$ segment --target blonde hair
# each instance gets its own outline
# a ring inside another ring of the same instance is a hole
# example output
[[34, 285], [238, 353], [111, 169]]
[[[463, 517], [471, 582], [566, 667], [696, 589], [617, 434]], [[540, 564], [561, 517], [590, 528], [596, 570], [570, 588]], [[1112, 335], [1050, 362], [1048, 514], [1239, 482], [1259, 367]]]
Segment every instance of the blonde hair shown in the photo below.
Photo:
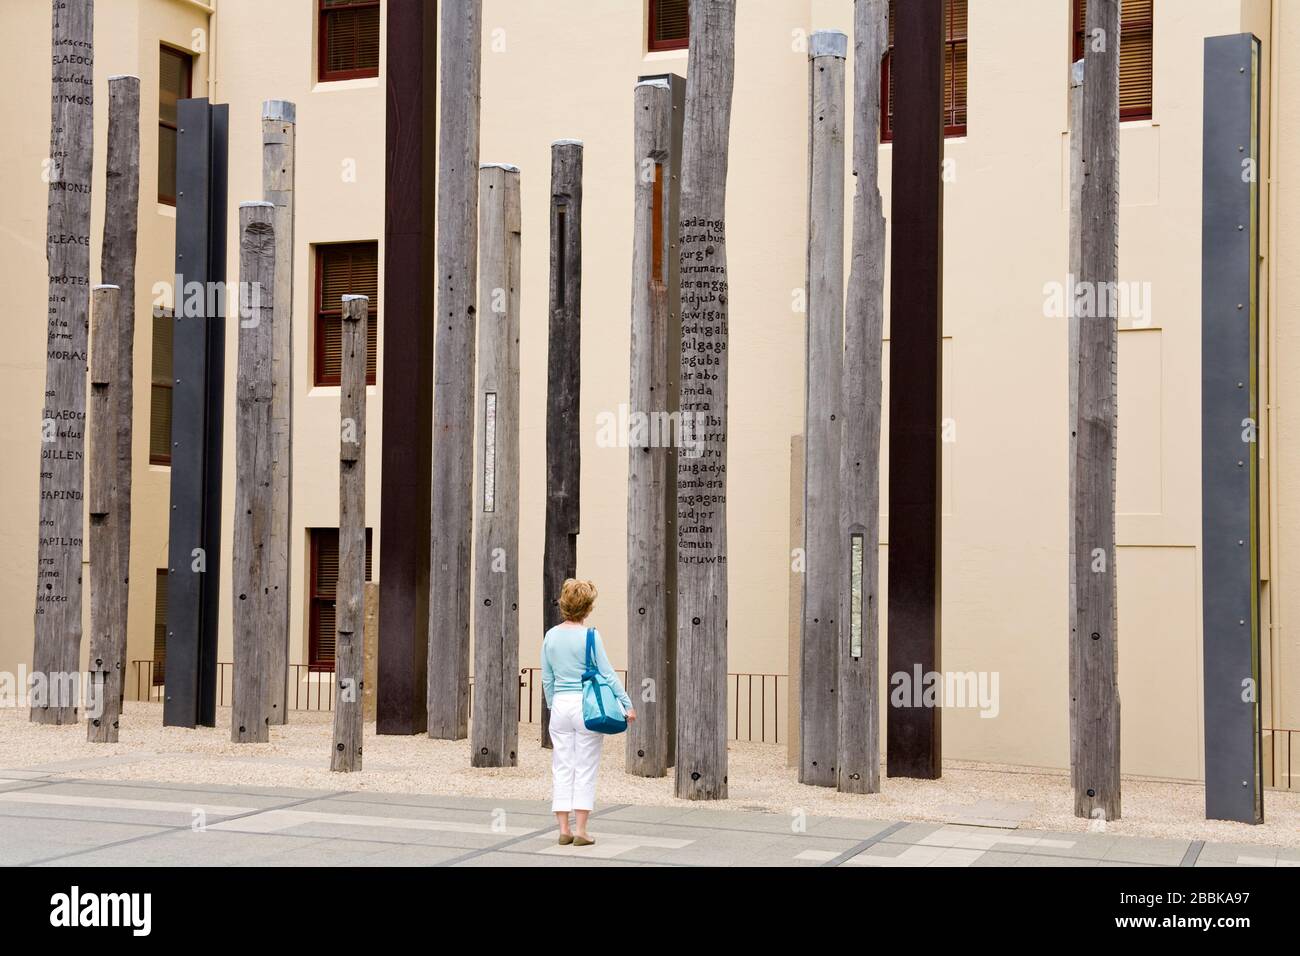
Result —
[[560, 611], [566, 621], [582, 621], [589, 615], [598, 594], [596, 587], [592, 581], [569, 578], [564, 581], [559, 598]]

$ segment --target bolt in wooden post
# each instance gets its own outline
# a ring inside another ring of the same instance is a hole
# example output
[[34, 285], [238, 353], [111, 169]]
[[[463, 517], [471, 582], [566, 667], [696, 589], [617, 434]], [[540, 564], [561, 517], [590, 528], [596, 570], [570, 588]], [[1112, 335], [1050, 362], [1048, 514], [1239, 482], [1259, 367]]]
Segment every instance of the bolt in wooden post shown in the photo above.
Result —
[[[108, 81], [109, 105], [104, 228], [101, 258], [101, 281], [121, 288], [117, 313], [117, 372], [112, 391], [117, 427], [116, 451], [117, 463], [116, 488], [110, 525], [116, 542], [122, 599], [110, 611], [115, 617], [111, 627], [118, 661], [127, 661], [130, 549], [133, 427], [133, 370], [135, 315], [135, 278], [139, 208], [140, 160], [140, 80], [134, 76], [111, 76]], [[123, 695], [125, 680], [117, 681]]]
[[634, 205], [629, 422], [635, 423], [628, 438], [627, 599], [628, 687], [639, 716], [627, 729], [626, 772], [645, 777], [662, 777], [673, 764], [675, 746], [676, 538], [676, 446], [668, 424], [677, 417], [680, 332], [679, 262], [676, 257], [680, 195], [681, 107], [684, 102], [684, 80], [673, 76], [640, 81], [634, 89]]
[[292, 515], [292, 404], [294, 384], [292, 335], [296, 108], [292, 102], [270, 99], [263, 104], [262, 121], [263, 145], [263, 199], [275, 205], [276, 265], [275, 314], [273, 323], [272, 364], [272, 448], [271, 471], [272, 493], [271, 549], [268, 556], [269, 598], [273, 611], [271, 629], [267, 637], [266, 678], [271, 725], [283, 725], [287, 720], [287, 693], [289, 669], [290, 572]]
[[[549, 316], [546, 424], [546, 504], [543, 555], [542, 632], [561, 622], [557, 604], [563, 581], [577, 574], [577, 540], [580, 528], [580, 421], [583, 144], [574, 140], [562, 140], [552, 143], [549, 287]], [[549, 749], [549, 709], [542, 699], [541, 744]]]
[[48, 297], [46, 374], [42, 417], [33, 672], [46, 675], [47, 694], [32, 701], [31, 720], [38, 723], [65, 724], [78, 720], [75, 701], [54, 698], [66, 682], [54, 678], [79, 671], [82, 630], [82, 570], [86, 379], [90, 285], [90, 219], [93, 146], [93, 0], [69, 0], [51, 5], [53, 60], [47, 230]]
[[812, 35], [809, 52], [809, 216], [808, 220], [805, 425], [806, 444], [804, 493], [805, 527], [801, 641], [801, 754], [799, 778], [801, 783], [830, 787], [837, 783], [838, 716], [837, 699], [838, 617], [846, 555], [841, 545], [840, 478], [843, 419], [840, 410], [843, 390], [845, 86], [846, 35], [838, 31], [817, 31]]
[[100, 285], [92, 289], [90, 392], [88, 422], [90, 449], [88, 489], [91, 623], [89, 671], [91, 683], [86, 701], [87, 739], [93, 742], [118, 742], [124, 664], [122, 650], [115, 629], [118, 619], [117, 608], [126, 601], [125, 583], [119, 569], [120, 564], [116, 528], [118, 418], [116, 392], [121, 373], [119, 332], [121, 291], [118, 286]]
[[341, 348], [340, 429], [339, 545], [335, 611], [336, 620], [335, 677], [337, 685], [331, 754], [331, 770], [343, 773], [362, 770], [363, 700], [365, 673], [365, 566], [366, 544], [365, 505], [366, 376], [368, 353], [368, 297], [361, 295], [342, 296]]
[[854, 118], [853, 168], [856, 179], [853, 213], [852, 256], [846, 308], [842, 411], [844, 422], [841, 456], [841, 521], [838, 545], [845, 562], [840, 566], [838, 649], [838, 736], [837, 787], [842, 792], [873, 793], [880, 790], [879, 663], [879, 516], [882, 386], [883, 280], [885, 257], [885, 227], [878, 176], [881, 71], [877, 68], [887, 45], [888, 0], [855, 0], [854, 49]]
[[477, 429], [479, 493], [478, 530], [475, 539], [475, 701], [471, 733], [471, 765], [481, 768], [517, 765], [519, 714], [519, 499], [520, 475], [519, 414], [520, 258], [520, 176], [517, 167], [486, 163], [479, 172], [481, 257], [479, 306], [478, 377], [479, 424]]
[[427, 733], [431, 738], [462, 739], [468, 734], [470, 617], [475, 399], [474, 381], [476, 312], [475, 297], [479, 149], [481, 0], [444, 0], [441, 9], [441, 113], [439, 147], [437, 262], [438, 290], [436, 313], [431, 555], [427, 673]]
[[234, 641], [232, 742], [268, 742], [270, 718], [265, 667], [268, 641], [273, 629], [278, 601], [272, 602], [268, 560], [272, 542], [272, 378], [276, 253], [275, 206], [268, 202], [248, 202], [240, 204], [240, 295], [236, 411], [236, 472], [232, 595]]
[[1088, 818], [1098, 814], [1111, 821], [1120, 818], [1120, 709], [1118, 691], [1118, 644], [1115, 563], [1115, 515], [1117, 432], [1117, 309], [1118, 251], [1120, 0], [1089, 0], [1087, 12], [1079, 133], [1084, 174], [1079, 188], [1078, 289], [1090, 295], [1097, 308], [1078, 316], [1078, 364], [1072, 502], [1074, 615], [1070, 640], [1070, 688], [1072, 707], [1072, 768], [1076, 816]]
[[727, 637], [728, 585], [726, 518], [728, 301], [725, 208], [730, 122], [734, 76], [736, 0], [691, 0], [687, 87], [684, 120], [679, 254], [681, 263], [682, 331], [680, 364], [681, 414], [690, 445], [679, 449], [677, 494], [678, 528], [678, 609], [676, 797], [690, 799], [725, 799], [727, 795]]

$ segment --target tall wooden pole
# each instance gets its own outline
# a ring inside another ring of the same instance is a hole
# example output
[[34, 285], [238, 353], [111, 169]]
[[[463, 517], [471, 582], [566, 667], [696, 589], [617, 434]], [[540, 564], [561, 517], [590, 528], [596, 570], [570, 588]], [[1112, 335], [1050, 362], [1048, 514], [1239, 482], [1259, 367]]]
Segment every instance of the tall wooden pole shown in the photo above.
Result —
[[120, 570], [117, 525], [118, 426], [116, 393], [122, 376], [119, 330], [121, 307], [119, 287], [99, 284], [92, 292], [90, 391], [88, 422], [90, 451], [88, 490], [91, 622], [89, 671], [91, 684], [86, 702], [88, 741], [117, 743], [124, 671], [124, 649], [115, 630], [118, 619], [117, 608], [127, 600], [126, 586]]
[[377, 734], [410, 735], [424, 732], [427, 725], [427, 659], [429, 636], [429, 587], [434, 327], [435, 159], [436, 145], [437, 7], [422, 0], [390, 0], [386, 5], [386, 118], [384, 316], [382, 371], [383, 402], [379, 547], [379, 618], [383, 625], [377, 636], [375, 702]]
[[725, 208], [735, 44], [736, 0], [691, 0], [688, 72], [684, 122], [679, 253], [681, 265], [682, 330], [680, 374], [681, 410], [694, 446], [679, 455], [677, 495], [678, 527], [678, 643], [677, 676], [678, 712], [675, 794], [686, 799], [725, 799], [727, 795], [727, 627], [728, 593], [726, 514], [728, 301]]
[[927, 702], [922, 687], [941, 671], [941, 546], [940, 473], [941, 467], [943, 126], [944, 0], [911, 0], [897, 6], [891, 80], [894, 86], [891, 283], [888, 651], [887, 656], [891, 690], [901, 681], [905, 692], [903, 705], [889, 708], [887, 723], [887, 774], [932, 779], [941, 774], [941, 706]]
[[848, 38], [840, 31], [818, 31], [812, 35], [809, 53], [809, 212], [808, 216], [804, 506], [805, 526], [801, 640], [801, 740], [799, 781], [808, 784], [833, 787], [837, 781], [838, 716], [837, 699], [838, 618], [845, 563], [841, 542], [840, 489], [843, 384], [844, 260], [845, 65]]
[[666, 426], [678, 413], [677, 375], [680, 365], [680, 262], [676, 259], [680, 197], [681, 117], [686, 82], [681, 77], [671, 76], [640, 81], [634, 89], [634, 208], [629, 421], [635, 424], [629, 437], [627, 563], [628, 684], [639, 718], [627, 727], [626, 772], [647, 777], [664, 776], [674, 761], [675, 737], [676, 553], [676, 483], [677, 451]]
[[853, 210], [852, 256], [846, 308], [842, 414], [844, 422], [841, 461], [841, 521], [838, 545], [845, 559], [838, 588], [838, 732], [837, 787], [843, 792], [874, 793], [880, 789], [879, 774], [879, 498], [882, 386], [883, 283], [885, 255], [885, 224], [878, 182], [881, 72], [878, 66], [887, 46], [888, 0], [854, 0], [854, 119], [853, 168], [856, 181]]
[[34, 697], [30, 718], [37, 723], [64, 724], [77, 720], [77, 705], [55, 689], [66, 684], [55, 677], [79, 671], [82, 624], [83, 495], [85, 459], [86, 373], [90, 284], [90, 218], [93, 147], [93, 0], [68, 0], [52, 4], [52, 91], [47, 233], [48, 292], [46, 377], [41, 419], [41, 451], [33, 671], [46, 676], [50, 693]]
[[362, 770], [363, 700], [365, 669], [365, 572], [366, 532], [365, 503], [366, 375], [368, 360], [368, 297], [361, 295], [345, 295], [342, 299], [341, 346], [339, 536], [338, 569], [336, 588], [336, 692], [331, 757], [331, 771], [349, 772]]
[[519, 500], [520, 478], [519, 418], [520, 256], [520, 176], [517, 167], [489, 163], [480, 170], [480, 228], [482, 259], [480, 271], [478, 369], [479, 528], [475, 538], [475, 702], [471, 741], [471, 765], [484, 768], [517, 765], [519, 714]]
[[[1069, 507], [1068, 520], [1069, 586], [1070, 672], [1073, 676], [1075, 647], [1074, 636], [1078, 610], [1078, 592], [1076, 578], [1077, 527], [1075, 519], [1078, 419], [1078, 385], [1080, 338], [1079, 317], [1074, 295], [1070, 293], [1067, 297], [1068, 345], [1068, 402], [1069, 406], [1068, 481]], [[1080, 60], [1071, 64], [1069, 102], [1070, 118], [1069, 244], [1068, 277], [1077, 278], [1081, 270], [1080, 254], [1081, 216], [1080, 205], [1084, 175], [1082, 140], [1083, 79], [1086, 61]], [[1070, 761], [1072, 784], [1077, 790], [1077, 697], [1071, 676], [1069, 711], [1070, 743]]]
[[[557, 603], [563, 581], [577, 574], [577, 540], [580, 529], [580, 427], [583, 144], [570, 139], [552, 143], [546, 432], [546, 504], [543, 555], [542, 632], [561, 621]], [[549, 709], [542, 700], [541, 746], [550, 748]]]
[[290, 573], [292, 513], [292, 406], [294, 383], [292, 337], [296, 107], [291, 101], [269, 100], [263, 104], [262, 121], [263, 145], [263, 199], [275, 205], [276, 267], [275, 310], [272, 349], [272, 425], [271, 474], [272, 498], [271, 545], [268, 557], [269, 597], [273, 611], [267, 642], [266, 680], [269, 710], [272, 726], [287, 722], [287, 695], [290, 649]]
[[232, 741], [236, 743], [269, 741], [270, 712], [266, 687], [266, 657], [278, 605], [271, 592], [270, 553], [272, 546], [272, 380], [276, 251], [275, 206], [267, 202], [249, 202], [240, 204], [240, 295], [236, 411], [236, 473], [232, 583], [234, 644]]
[[1120, 717], [1118, 689], [1118, 642], [1115, 564], [1115, 518], [1117, 427], [1117, 296], [1110, 294], [1118, 280], [1119, 94], [1120, 0], [1090, 0], [1087, 6], [1080, 137], [1084, 173], [1079, 193], [1078, 290], [1091, 295], [1096, 307], [1078, 318], [1078, 365], [1072, 502], [1074, 614], [1070, 643], [1070, 688], [1073, 711], [1072, 762], [1076, 815], [1087, 818], [1098, 812], [1111, 821], [1120, 817]]
[[[119, 575], [122, 587], [122, 599], [112, 612], [115, 616], [112, 627], [117, 657], [126, 667], [129, 593], [133, 425], [133, 370], [135, 326], [135, 279], [139, 209], [140, 169], [140, 82], [137, 76], [112, 76], [108, 80], [109, 106], [104, 229], [101, 256], [101, 282], [120, 287], [117, 329], [117, 378], [112, 391], [117, 423], [117, 473], [111, 525], [116, 542]], [[125, 680], [117, 682], [124, 693]]]
[[444, 0], [441, 7], [442, 71], [437, 252], [438, 297], [436, 315], [432, 503], [427, 692], [428, 736], [443, 739], [462, 739], [467, 735], [470, 634], [471, 549], [473, 522], [475, 311], [480, 104], [481, 0]]

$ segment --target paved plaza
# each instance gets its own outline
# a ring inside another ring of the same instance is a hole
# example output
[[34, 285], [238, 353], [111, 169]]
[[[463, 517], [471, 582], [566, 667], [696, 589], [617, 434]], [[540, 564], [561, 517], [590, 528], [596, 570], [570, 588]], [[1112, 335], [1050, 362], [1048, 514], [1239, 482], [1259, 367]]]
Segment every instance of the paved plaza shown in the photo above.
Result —
[[681, 866], [720, 865], [889, 867], [894, 866], [1203, 866], [1299, 867], [1300, 849], [1123, 836], [1104, 832], [1062, 833], [1024, 829], [987, 808], [982, 825], [878, 821], [701, 807], [689, 804], [667, 807], [612, 805], [598, 809], [589, 826], [597, 844], [582, 848], [557, 845], [555, 821], [544, 802], [411, 794], [83, 780], [37, 770], [0, 770], [0, 865], [83, 866], [186, 865], [323, 866], [559, 866], [582, 865]]

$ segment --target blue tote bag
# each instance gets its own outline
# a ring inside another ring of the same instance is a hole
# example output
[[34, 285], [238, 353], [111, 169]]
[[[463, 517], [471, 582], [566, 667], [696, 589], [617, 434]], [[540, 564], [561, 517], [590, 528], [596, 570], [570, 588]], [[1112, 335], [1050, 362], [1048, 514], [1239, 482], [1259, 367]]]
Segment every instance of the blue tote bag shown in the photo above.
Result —
[[588, 628], [586, 638], [586, 658], [583, 678], [583, 717], [586, 728], [593, 732], [612, 735], [625, 732], [627, 728], [626, 716], [622, 705], [608, 681], [598, 670], [595, 659], [595, 628]]

